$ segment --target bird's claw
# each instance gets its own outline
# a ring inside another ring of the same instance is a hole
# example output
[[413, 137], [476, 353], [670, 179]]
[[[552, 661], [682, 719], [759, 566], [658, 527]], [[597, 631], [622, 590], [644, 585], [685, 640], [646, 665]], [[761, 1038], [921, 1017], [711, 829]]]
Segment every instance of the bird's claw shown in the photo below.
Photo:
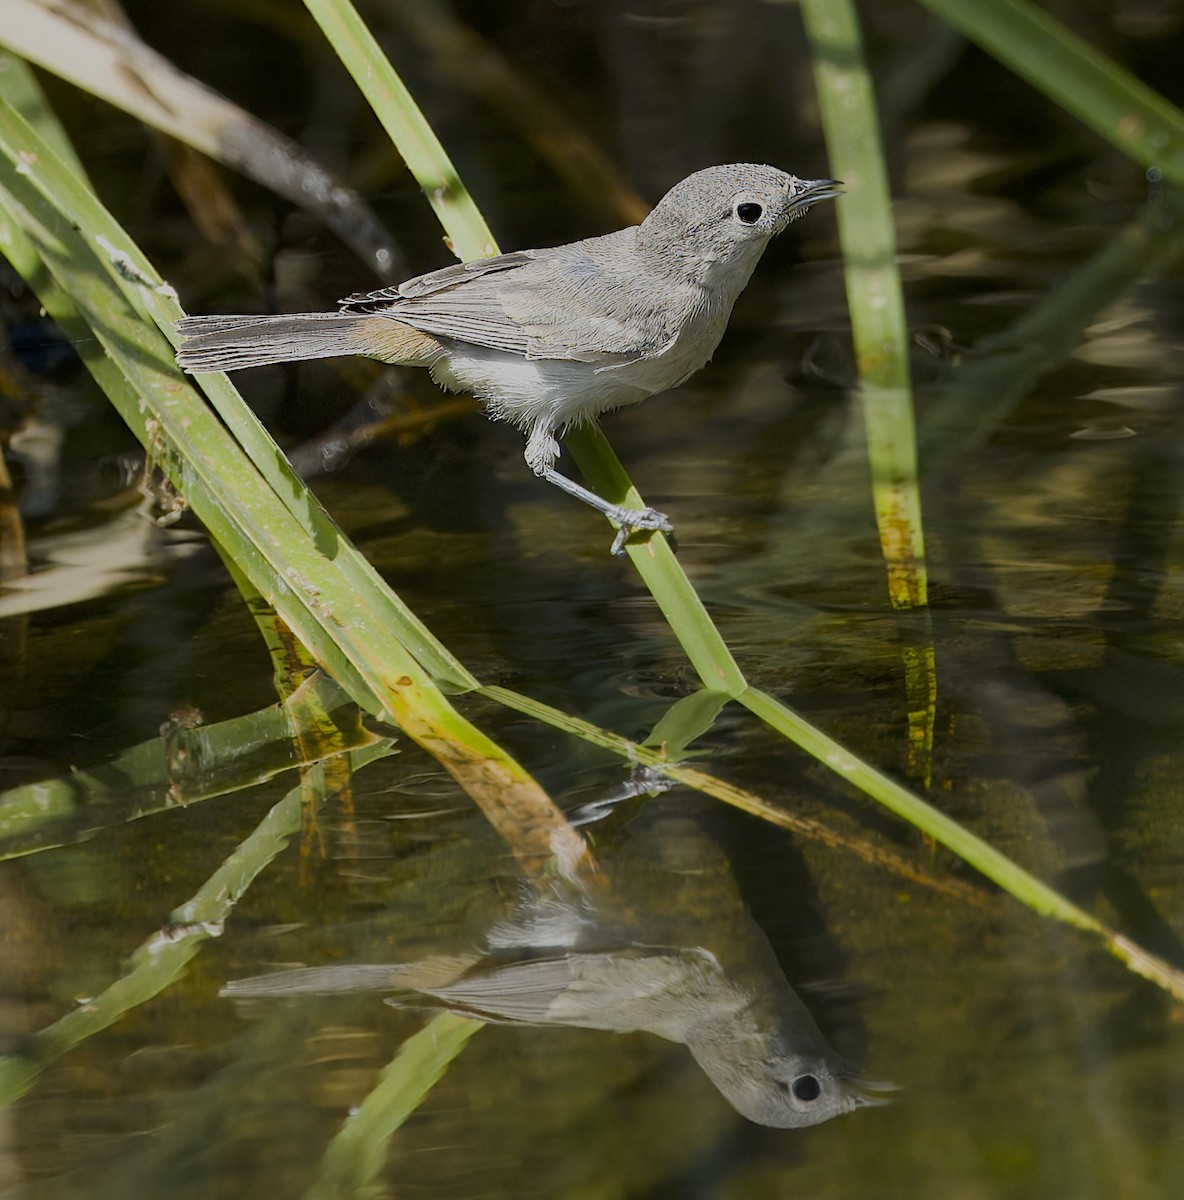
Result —
[[673, 526], [669, 518], [664, 514], [650, 507], [641, 510], [631, 509], [621, 509], [613, 515], [619, 526], [611, 547], [612, 554], [618, 556], [624, 554], [626, 541], [637, 531], [657, 531], [672, 535]]

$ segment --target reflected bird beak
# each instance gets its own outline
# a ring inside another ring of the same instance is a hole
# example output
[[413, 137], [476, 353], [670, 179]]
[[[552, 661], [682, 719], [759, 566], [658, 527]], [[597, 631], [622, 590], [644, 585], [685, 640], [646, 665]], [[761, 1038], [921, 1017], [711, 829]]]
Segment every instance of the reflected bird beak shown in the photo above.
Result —
[[885, 1106], [896, 1102], [898, 1093], [902, 1090], [900, 1085], [887, 1081], [870, 1080], [858, 1076], [852, 1083], [852, 1092], [855, 1098], [855, 1107], [876, 1107]]

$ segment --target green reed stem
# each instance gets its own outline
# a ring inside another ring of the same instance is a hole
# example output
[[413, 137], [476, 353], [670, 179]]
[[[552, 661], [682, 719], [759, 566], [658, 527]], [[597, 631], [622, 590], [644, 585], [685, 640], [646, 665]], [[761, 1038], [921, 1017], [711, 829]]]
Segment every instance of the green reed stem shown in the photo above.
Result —
[[305, 1194], [306, 1200], [332, 1200], [366, 1195], [386, 1163], [390, 1138], [418, 1108], [473, 1035], [485, 1025], [479, 1021], [445, 1012], [435, 1015], [424, 1028], [403, 1042], [366, 1097], [354, 1108], [326, 1150], [316, 1180]]
[[801, 13], [811, 45], [816, 87], [831, 169], [848, 188], [836, 205], [860, 384], [859, 393], [864, 417], [880, 541], [889, 576], [889, 594], [894, 606], [904, 608], [924, 605], [928, 597], [909, 362], [909, 342], [900, 277], [897, 267], [894, 217], [871, 77], [864, 59], [858, 17], [851, 0], [800, 0]]
[[483, 217], [459, 177], [451, 161], [422, 112], [349, 0], [304, 0], [307, 7], [361, 90], [415, 177], [450, 238], [455, 253], [463, 260], [497, 255], [498, 247]]
[[[224, 923], [248, 887], [300, 829], [303, 789], [297, 786], [280, 800], [251, 834], [190, 899], [172, 912], [164, 926], [132, 953], [127, 971], [98, 995], [24, 1041], [19, 1051], [0, 1059], [0, 1108], [12, 1103], [31, 1088], [42, 1070], [84, 1041], [112, 1025], [133, 1009], [158, 995], [179, 978], [205, 941], [220, 934]], [[388, 742], [348, 753], [349, 760], [356, 769], [390, 752]], [[313, 779], [323, 779], [326, 766], [319, 764], [311, 769]]]

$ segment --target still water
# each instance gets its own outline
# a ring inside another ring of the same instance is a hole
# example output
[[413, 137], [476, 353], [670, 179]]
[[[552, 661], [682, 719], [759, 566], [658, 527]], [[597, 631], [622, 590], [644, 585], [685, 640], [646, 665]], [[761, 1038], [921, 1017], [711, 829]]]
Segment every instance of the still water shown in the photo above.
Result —
[[[227, 730], [227, 760], [193, 762], [191, 734], [273, 706], [272, 668], [251, 618], [196, 524], [150, 525], [114, 468], [129, 444], [81, 379], [67, 371], [43, 379], [39, 411], [67, 437], [51, 498], [28, 504], [31, 554], [55, 603], [19, 605], [0, 592], [0, 789], [57, 779], [104, 797], [38, 832], [5, 824], [0, 879], [0, 1082], [20, 1095], [0, 1113], [0, 1196], [49, 1198], [331, 1196], [1164, 1198], [1184, 1195], [1184, 1026], [1179, 1005], [1079, 934], [1022, 908], [731, 705], [696, 747], [695, 764], [833, 832], [830, 840], [776, 828], [677, 788], [649, 797], [610, 755], [479, 699], [457, 705], [523, 762], [590, 839], [600, 870], [580, 882], [526, 882], [511, 853], [441, 767], [398, 733], [338, 710], [339, 733], [360, 758], [348, 790], [320, 805], [288, 796], [300, 752], [266, 716]], [[676, 520], [680, 558], [748, 677], [1151, 951], [1184, 968], [1184, 824], [1181, 820], [1184, 415], [1179, 213], [1142, 173], [980, 56], [891, 3], [874, 31], [917, 385], [937, 688], [930, 755], [911, 756], [902, 646], [916, 631], [889, 607], [874, 526], [833, 215], [819, 208], [766, 254], [713, 364], [682, 389], [606, 419], [606, 431], [648, 500]], [[640, 741], [697, 680], [627, 561], [609, 558], [603, 521], [529, 477], [515, 431], [462, 411], [370, 446], [315, 481], [320, 499], [409, 605], [474, 673]], [[793, 9], [764, 5], [555, 5], [460, 13], [577, 125], [612, 142], [621, 174], [650, 196], [703, 162], [751, 159], [826, 174]], [[374, 281], [329, 237], [254, 191], [240, 197], [271, 264], [261, 278], [228, 251], [200, 245], [132, 124], [50, 86], [73, 133], [95, 124], [87, 151], [102, 193], [195, 311], [319, 308]], [[327, 54], [287, 89], [271, 86], [284, 25], [249, 25], [211, 4], [211, 29], [128, 5], [153, 45], [345, 167], [404, 238], [413, 273], [448, 262], [412, 185], [393, 170]], [[390, 46], [508, 248], [568, 240], [624, 223], [555, 180], [536, 146], [396, 38]], [[300, 463], [324, 458], [313, 436], [380, 373], [314, 366], [242, 376], [242, 388]], [[455, 1045], [460, 1053], [391, 1138], [382, 1113], [357, 1142], [400, 1046]], [[127, 1014], [59, 1054], [31, 1035], [78, 1013], [135, 967], [149, 975], [193, 937], [170, 982], [127, 997]], [[1117, 48], [1154, 80], [1178, 31], [1167, 5], [1154, 38], [1133, 18], [1116, 26]], [[216, 875], [283, 803], [274, 843], [243, 874]], [[224, 921], [203, 926], [183, 906], [203, 889], [243, 894]], [[424, 380], [395, 380], [414, 408], [439, 402]], [[168, 767], [163, 777], [134, 756], [145, 742]], [[721, 65], [702, 79], [692, 68], [711, 49]], [[39, 476], [16, 462], [27, 496]], [[765, 61], [766, 43], [797, 65]]]

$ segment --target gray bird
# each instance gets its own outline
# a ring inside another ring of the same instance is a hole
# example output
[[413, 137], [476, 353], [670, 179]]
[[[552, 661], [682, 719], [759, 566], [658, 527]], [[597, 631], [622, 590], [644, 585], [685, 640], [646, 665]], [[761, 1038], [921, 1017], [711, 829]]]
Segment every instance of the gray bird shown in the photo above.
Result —
[[280, 362], [358, 354], [401, 365], [427, 367], [436, 383], [447, 391], [469, 392], [485, 404], [491, 417], [511, 422], [527, 436], [525, 459], [535, 473], [601, 512], [619, 527], [612, 549], [618, 554], [633, 531], [673, 531], [668, 517], [652, 508], [632, 509], [610, 503], [555, 470], [560, 438], [567, 429], [592, 422], [603, 412], [642, 401], [653, 394], [679, 385], [708, 362], [722, 337], [734, 305], [771, 238], [817, 202], [840, 195], [838, 180], [803, 180], [767, 165], [729, 164], [698, 171], [673, 187], [640, 225], [558, 247], [520, 251], [454, 265], [383, 290], [347, 297], [336, 312], [267, 316], [186, 317], [176, 327], [186, 339], [176, 358], [187, 372], [229, 371]]
[[624, 855], [611, 863], [612, 885], [601, 878], [593, 888], [557, 879], [542, 893], [525, 886], [516, 909], [493, 922], [469, 948], [402, 963], [351, 963], [293, 969], [229, 982], [222, 993], [236, 998], [270, 998], [386, 991], [400, 993], [386, 1001], [398, 1007], [439, 1004], [453, 1012], [500, 1024], [575, 1027], [614, 1032], [645, 1031], [684, 1046], [734, 1109], [753, 1122], [780, 1128], [809, 1127], [857, 1109], [886, 1103], [891, 1085], [865, 1080], [851, 1063], [829, 1046], [807, 1008], [787, 981], [770, 944], [746, 910], [725, 857], [692, 821], [664, 817], [631, 843]]

